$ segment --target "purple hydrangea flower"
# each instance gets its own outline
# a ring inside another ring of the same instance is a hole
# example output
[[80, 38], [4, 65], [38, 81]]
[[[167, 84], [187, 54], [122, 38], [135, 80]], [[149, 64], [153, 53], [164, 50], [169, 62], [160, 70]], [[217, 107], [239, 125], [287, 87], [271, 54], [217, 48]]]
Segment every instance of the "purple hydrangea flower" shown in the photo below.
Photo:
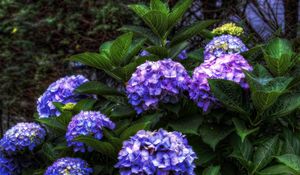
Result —
[[6, 132], [3, 137], [0, 141], [0, 146], [3, 150], [9, 154], [17, 153], [23, 151], [27, 149], [32, 150], [43, 142], [45, 138], [46, 134], [46, 133], [45, 129], [40, 126], [39, 124], [33, 123], [19, 123], [7, 131]]
[[15, 158], [10, 157], [6, 155], [4, 155], [6, 154], [0, 151], [0, 174], [3, 175], [16, 175], [20, 174], [20, 167], [18, 163]]
[[[68, 146], [73, 147], [75, 152], [79, 151], [84, 152], [86, 151], [86, 147], [84, 143], [76, 141], [73, 141], [75, 138], [81, 135], [94, 137], [96, 139], [101, 140], [103, 136], [103, 131], [102, 133], [103, 128], [115, 129], [115, 124], [108, 118], [104, 115], [99, 112], [89, 111], [83, 111], [78, 114], [74, 116], [68, 126], [68, 128], [66, 134], [66, 138], [68, 145]], [[93, 150], [91, 147], [87, 147], [88, 151], [92, 151]]]
[[204, 60], [207, 61], [213, 60], [220, 57], [225, 54], [232, 54], [241, 53], [247, 51], [248, 49], [242, 41], [241, 39], [235, 36], [229, 35], [222, 35], [220, 36], [214, 37], [213, 40], [208, 43], [205, 48], [204, 53]]
[[75, 158], [65, 157], [67, 158], [63, 158], [59, 159], [50, 166], [47, 169], [44, 175], [91, 175], [93, 172], [92, 168], [90, 168], [87, 162], [79, 158]]
[[127, 95], [129, 99], [129, 103], [134, 107], [138, 114], [151, 109], [156, 109], [159, 103], [177, 103], [181, 95], [184, 90], [188, 90], [188, 83], [190, 79], [189, 75], [185, 69], [180, 63], [172, 61], [171, 59], [166, 59], [154, 62], [147, 61], [147, 62], [137, 67], [137, 70], [133, 74], [131, 78], [128, 82], [126, 87]]
[[203, 108], [204, 111], [207, 111], [210, 106], [218, 101], [210, 94], [210, 88], [207, 79], [219, 79], [230, 80], [235, 82], [241, 85], [241, 87], [245, 89], [249, 88], [249, 87], [245, 80], [245, 76], [242, 70], [252, 71], [252, 67], [248, 63], [241, 55], [237, 54], [227, 54], [229, 55], [224, 55], [217, 59], [211, 61], [205, 62], [195, 69], [193, 74], [193, 78], [190, 84], [190, 91], [189, 89], [190, 98], [196, 102], [199, 107]]
[[132, 136], [128, 141], [123, 142], [123, 146], [119, 154], [118, 159], [118, 163], [114, 166], [120, 169], [120, 175], [151, 175], [155, 174], [160, 175], [194, 175], [194, 170], [195, 166], [193, 162], [196, 159], [196, 155], [192, 149], [192, 147], [188, 145], [188, 142], [184, 135], [178, 132], [168, 132], [162, 129], [161, 129], [156, 132], [145, 131], [143, 130], [139, 131], [136, 135]]
[[67, 76], [59, 79], [50, 85], [41, 97], [40, 96], [37, 102], [37, 110], [39, 114], [40, 118], [47, 118], [52, 116], [56, 116], [60, 115], [60, 113], [52, 103], [53, 102], [59, 102], [64, 104], [71, 103], [75, 103], [79, 101], [83, 97], [79, 95], [74, 93], [74, 90], [78, 87], [89, 80], [85, 78], [85, 77], [81, 75], [76, 75], [78, 76], [72, 75], [74, 76]]

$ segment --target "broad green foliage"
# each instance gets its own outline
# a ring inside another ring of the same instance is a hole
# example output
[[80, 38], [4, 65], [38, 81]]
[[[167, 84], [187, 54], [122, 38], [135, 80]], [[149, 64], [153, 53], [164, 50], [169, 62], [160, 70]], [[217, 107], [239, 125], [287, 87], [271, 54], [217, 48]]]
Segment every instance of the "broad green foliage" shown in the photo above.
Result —
[[[191, 0], [182, 0], [172, 8], [160, 0], [151, 0], [149, 6], [137, 4], [128, 6], [144, 23], [143, 27], [139, 26], [125, 26], [120, 29], [124, 33], [112, 41], [102, 43], [98, 52], [86, 52], [71, 56], [68, 60], [81, 62], [86, 65], [101, 70], [121, 85], [117, 88], [93, 80], [78, 87], [75, 92], [79, 94], [91, 94], [97, 96], [97, 99], [86, 99], [79, 101], [76, 105], [67, 107], [60, 103], [54, 104], [61, 113], [58, 117], [35, 119], [47, 127], [50, 134], [46, 141], [36, 153], [42, 162], [36, 170], [27, 170], [32, 174], [41, 174], [46, 167], [59, 157], [68, 156], [74, 156], [83, 158], [91, 164], [94, 170], [94, 175], [114, 175], [119, 173], [114, 167], [117, 161], [117, 154], [121, 148], [123, 142], [141, 130], [149, 130], [153, 131], [161, 128], [171, 131], [178, 131], [183, 133], [197, 155], [195, 174], [200, 175], [300, 175], [300, 135], [298, 118], [300, 106], [299, 67], [297, 67], [297, 55], [289, 41], [278, 38], [270, 41], [266, 44], [259, 44], [243, 54], [246, 59], [251, 61], [253, 68], [251, 72], [244, 71], [249, 88], [245, 90], [238, 84], [232, 81], [217, 79], [208, 79], [210, 91], [217, 100], [216, 107], [204, 112], [184, 94], [182, 99], [177, 104], [161, 104], [157, 110], [148, 111], [138, 115], [128, 102], [124, 88], [137, 67], [147, 61], [153, 61], [170, 58], [179, 62], [190, 72], [203, 61], [203, 48], [189, 51], [187, 60], [178, 60], [177, 56], [184, 50], [189, 48], [189, 39], [198, 34], [206, 39], [208, 28], [218, 21], [213, 20], [200, 21], [179, 31], [174, 33], [174, 27], [180, 20], [192, 2]], [[103, 139], [97, 140], [91, 136], [80, 136], [75, 139], [95, 149], [92, 153], [73, 153], [66, 143], [64, 136], [69, 122], [79, 111], [99, 110], [116, 124], [115, 130], [103, 130]], [[147, 50], [148, 55], [143, 57], [140, 53]], [[256, 57], [251, 57], [257, 53], [264, 53]], [[210, 32], [208, 36], [213, 36]]]

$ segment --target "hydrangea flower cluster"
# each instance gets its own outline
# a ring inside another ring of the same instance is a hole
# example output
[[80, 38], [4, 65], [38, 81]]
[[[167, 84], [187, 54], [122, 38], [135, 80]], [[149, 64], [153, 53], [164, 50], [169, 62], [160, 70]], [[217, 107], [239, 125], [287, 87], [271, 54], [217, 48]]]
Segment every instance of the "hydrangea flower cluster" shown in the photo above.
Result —
[[244, 57], [238, 54], [227, 54], [229, 55], [224, 55], [217, 59], [212, 61], [205, 62], [195, 69], [193, 74], [193, 78], [190, 84], [190, 91], [189, 89], [190, 98], [195, 101], [198, 105], [200, 107], [205, 111], [213, 104], [216, 103], [216, 99], [212, 95], [210, 92], [210, 88], [207, 79], [221, 79], [233, 81], [241, 85], [241, 87], [247, 89], [249, 87], [245, 80], [245, 76], [242, 70], [252, 71], [252, 68], [244, 58]]
[[133, 174], [138, 175], [144, 174], [145, 175], [151, 175], [155, 174], [162, 175], [174, 174], [179, 175], [193, 175], [195, 166], [193, 162], [196, 158], [196, 155], [192, 149], [188, 144], [187, 140], [184, 135], [178, 132], [168, 132], [162, 129], [161, 129], [156, 132], [145, 131], [143, 130], [139, 131], [136, 135], [132, 136], [129, 140], [124, 142], [121, 150], [119, 153], [118, 160], [119, 160], [115, 167], [120, 169], [120, 175], [131, 175]]
[[93, 173], [93, 172], [92, 168], [90, 168], [87, 162], [79, 158], [75, 158], [65, 157], [67, 158], [63, 158], [59, 159], [50, 166], [47, 169], [44, 175], [89, 175]]
[[38, 100], [37, 103], [37, 110], [39, 114], [40, 118], [47, 118], [52, 116], [56, 116], [60, 115], [60, 113], [53, 104], [53, 102], [59, 102], [64, 104], [71, 103], [75, 103], [79, 101], [79, 100], [83, 97], [79, 95], [74, 93], [74, 90], [78, 87], [84, 83], [88, 81], [88, 79], [81, 75], [76, 75], [71, 76], [67, 76], [59, 79], [51, 84], [44, 93]]
[[231, 34], [229, 35], [239, 36], [243, 34], [244, 32], [243, 28], [238, 26], [234, 23], [227, 23], [223, 25], [214, 29], [212, 32], [212, 33], [216, 35]]
[[242, 41], [242, 40], [235, 36], [229, 35], [223, 35], [215, 37], [214, 36], [213, 40], [208, 43], [205, 48], [204, 53], [204, 59], [205, 61], [209, 61], [213, 60], [222, 56], [222, 55], [229, 54], [241, 53], [247, 51], [248, 49]]
[[166, 59], [154, 62], [149, 61], [137, 67], [137, 70], [133, 74], [131, 78], [128, 82], [126, 87], [127, 95], [129, 99], [129, 103], [134, 107], [138, 114], [151, 109], [156, 109], [159, 103], [177, 103], [183, 91], [188, 89], [188, 82], [190, 81], [190, 77], [185, 69], [180, 63], [172, 61], [171, 59]]
[[[83, 111], [78, 114], [74, 116], [68, 126], [68, 128], [66, 134], [66, 138], [68, 145], [68, 146], [73, 147], [74, 151], [77, 152], [77, 151], [84, 152], [86, 151], [86, 147], [84, 143], [76, 141], [74, 141], [75, 138], [81, 135], [89, 136], [93, 136], [96, 139], [101, 140], [103, 136], [103, 131], [102, 133], [103, 128], [115, 129], [115, 124], [108, 118], [104, 115], [99, 112], [89, 111]], [[88, 152], [93, 150], [91, 147], [87, 147]]]
[[0, 174], [3, 175], [16, 175], [20, 173], [20, 168], [18, 163], [14, 158], [10, 157], [9, 157], [4, 153], [0, 151]]
[[10, 154], [17, 153], [23, 151], [27, 149], [32, 150], [43, 142], [45, 138], [46, 134], [46, 133], [45, 129], [40, 126], [39, 124], [33, 123], [19, 123], [7, 131], [6, 132], [3, 137], [0, 141], [0, 146], [6, 153]]

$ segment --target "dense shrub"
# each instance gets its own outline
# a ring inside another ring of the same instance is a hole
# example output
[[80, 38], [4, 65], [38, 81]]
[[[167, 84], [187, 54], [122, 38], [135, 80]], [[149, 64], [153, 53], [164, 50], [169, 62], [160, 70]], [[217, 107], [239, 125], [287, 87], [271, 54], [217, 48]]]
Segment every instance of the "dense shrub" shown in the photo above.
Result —
[[[47, 129], [46, 141], [36, 143], [36, 137], [41, 136], [31, 131], [32, 127], [24, 128], [25, 140], [20, 139], [17, 128], [15, 136], [11, 133], [18, 124], [4, 135], [19, 138], [22, 144], [22, 152], [18, 149], [7, 151], [6, 147], [0, 144], [1, 152], [0, 170], [8, 174], [19, 174], [3, 167], [8, 165], [25, 174], [92, 174], [107, 174], [190, 175], [194, 174], [217, 175], [299, 174], [300, 153], [299, 148], [300, 141], [298, 117], [300, 104], [299, 83], [299, 55], [295, 52], [291, 42], [281, 38], [275, 38], [266, 43], [260, 43], [253, 47], [246, 47], [243, 42], [234, 35], [242, 34], [233, 32], [231, 27], [213, 30], [218, 32], [212, 32], [207, 29], [217, 21], [215, 20], [200, 21], [179, 31], [172, 35], [172, 31], [192, 2], [192, 0], [181, 1], [171, 9], [159, 0], [150, 0], [150, 6], [134, 4], [129, 6], [144, 22], [144, 26], [124, 26], [120, 29], [126, 33], [113, 40], [103, 43], [98, 52], [86, 52], [72, 56], [68, 59], [101, 70], [117, 82], [113, 85], [107, 85], [97, 81], [88, 81], [75, 87], [60, 81], [54, 82], [56, 88], [52, 89], [52, 85], [46, 90], [52, 92], [46, 102], [58, 110], [47, 117], [36, 115], [37, 126], [42, 130]], [[177, 58], [189, 45], [188, 39], [196, 35], [212, 41], [207, 48], [212, 48], [214, 54], [205, 54], [205, 49], [198, 48], [187, 53], [187, 58], [182, 60]], [[60, 99], [74, 96], [82, 95], [88, 98], [69, 101]], [[217, 39], [225, 35], [229, 43]], [[6, 136], [0, 142], [6, 143]], [[148, 54], [140, 54], [146, 50]], [[35, 147], [26, 147], [33, 144]], [[69, 89], [74, 89], [70, 94]]]

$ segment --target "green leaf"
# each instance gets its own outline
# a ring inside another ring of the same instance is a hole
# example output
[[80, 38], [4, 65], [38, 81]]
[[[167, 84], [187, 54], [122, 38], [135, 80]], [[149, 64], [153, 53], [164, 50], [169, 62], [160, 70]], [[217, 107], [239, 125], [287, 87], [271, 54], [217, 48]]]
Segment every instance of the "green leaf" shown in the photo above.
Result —
[[140, 52], [143, 47], [146, 40], [145, 38], [142, 39], [134, 40], [132, 45], [131, 45], [127, 54], [125, 58], [125, 65], [129, 64], [134, 58], [137, 54], [138, 56]]
[[76, 104], [73, 109], [74, 111], [78, 112], [83, 111], [87, 111], [92, 110], [94, 105], [96, 102], [96, 100], [94, 99], [85, 99], [81, 100], [77, 103]]
[[171, 12], [168, 17], [168, 28], [169, 30], [179, 22], [185, 13], [192, 3], [194, 1], [190, 0], [183, 0], [179, 2], [178, 2], [173, 8]]
[[56, 160], [58, 157], [57, 153], [55, 152], [52, 145], [48, 143], [44, 143], [42, 147], [42, 152], [45, 157], [50, 161], [51, 161], [51, 162]]
[[167, 4], [162, 2], [161, 0], [151, 0], [150, 3], [150, 9], [152, 10], [156, 10], [161, 12], [167, 14], [169, 13], [169, 9]]
[[258, 175], [293, 175], [297, 172], [295, 172], [290, 168], [284, 165], [275, 165], [268, 167], [259, 172], [258, 171]]
[[130, 138], [130, 136], [131, 136], [135, 135], [138, 131], [143, 130], [147, 130], [148, 126], [149, 128], [150, 122], [144, 122], [142, 123], [138, 123], [134, 124], [125, 130], [123, 132], [120, 137], [121, 137], [122, 140], [126, 140]]
[[145, 49], [145, 50], [154, 55], [158, 56], [160, 58], [167, 58], [169, 55], [169, 51], [164, 47], [156, 46], [152, 46]]
[[198, 49], [188, 53], [188, 59], [190, 59], [200, 62], [198, 63], [202, 63], [204, 59], [203, 53], [203, 49], [201, 48], [202, 49]]
[[104, 55], [107, 59], [108, 58], [110, 57], [110, 49], [112, 45], [113, 41], [106, 41], [108, 42], [104, 42], [103, 45], [102, 43], [99, 49], [100, 54]]
[[163, 38], [165, 36], [167, 29], [167, 25], [166, 21], [168, 20], [167, 15], [159, 11], [151, 11], [149, 12], [143, 16], [143, 18], [145, 22], [152, 30], [155, 34], [161, 38]]
[[284, 39], [277, 38], [272, 40], [265, 46], [267, 47], [263, 50], [264, 52], [264, 58], [266, 62], [268, 67], [273, 74], [278, 75], [283, 75], [289, 71], [294, 64], [294, 58], [295, 53], [293, 51], [291, 43], [288, 40]]
[[214, 151], [218, 143], [224, 139], [231, 133], [232, 133], [233, 129], [227, 128], [220, 128], [213, 126], [201, 125], [200, 128], [199, 133], [204, 143], [208, 144]]
[[286, 116], [288, 115], [300, 107], [300, 94], [298, 93], [294, 94], [287, 94], [280, 97], [279, 98], [277, 101], [271, 108], [264, 112], [263, 116], [265, 116], [265, 118], [273, 119]]
[[243, 95], [243, 90], [239, 85], [234, 82], [226, 80], [216, 79], [212, 79], [208, 80], [212, 94], [230, 110], [244, 114], [246, 114], [248, 113], [244, 104], [243, 105], [242, 93]]
[[36, 119], [39, 123], [44, 124], [49, 127], [59, 132], [64, 132], [66, 131], [66, 127], [55, 118], [57, 117], [53, 117], [49, 118], [42, 118]]
[[272, 161], [274, 155], [275, 157], [278, 151], [278, 147], [279, 142], [278, 139], [278, 135], [267, 140], [258, 146], [258, 147], [255, 153], [254, 152], [253, 162], [253, 166], [252, 173], [253, 175], [256, 171], [257, 172], [263, 168], [269, 163]]
[[160, 39], [156, 36], [155, 35], [151, 30], [144, 27], [138, 26], [129, 25], [125, 25], [118, 30], [123, 31], [130, 32], [128, 31], [134, 32], [134, 33], [146, 38], [154, 45], [159, 45], [160, 43]]
[[238, 139], [235, 139], [232, 145], [233, 149], [233, 151], [230, 156], [238, 160], [243, 167], [245, 167], [249, 172], [251, 165], [251, 160], [253, 151], [253, 147], [251, 143], [248, 139], [245, 139], [244, 142], [240, 141], [242, 140], [236, 137]]
[[112, 118], [121, 118], [125, 117], [132, 116], [136, 115], [136, 113], [132, 108], [131, 106], [125, 105], [117, 105], [113, 107], [110, 115], [108, 115]]
[[294, 154], [299, 155], [300, 153], [300, 137], [298, 133], [297, 132], [293, 132], [287, 129], [286, 128], [283, 132], [283, 134], [282, 138], [284, 138], [284, 143], [282, 153], [287, 154]]
[[74, 141], [78, 141], [86, 144], [86, 145], [91, 147], [96, 151], [104, 155], [106, 155], [112, 158], [116, 159], [115, 157], [116, 155], [116, 151], [112, 145], [110, 143], [106, 142], [100, 141], [90, 136], [78, 136], [78, 137], [74, 139]]
[[198, 130], [198, 129], [201, 124], [203, 119], [202, 117], [198, 115], [193, 115], [195, 116], [181, 118], [181, 119], [173, 121], [172, 121], [167, 125], [169, 126], [175, 130], [181, 132], [185, 134], [188, 134], [199, 135]]
[[294, 154], [283, 154], [285, 155], [277, 156], [276, 155], [276, 159], [281, 163], [292, 169], [298, 173], [300, 173], [300, 157]]
[[201, 21], [194, 24], [193, 25], [183, 29], [184, 30], [178, 31], [176, 35], [171, 41], [170, 46], [172, 46], [177, 45], [177, 44], [187, 40], [194, 36], [198, 34], [200, 34], [200, 32], [208, 27], [213, 24], [217, 22], [217, 20], [204, 20], [206, 21]]
[[112, 44], [110, 48], [110, 58], [114, 65], [119, 65], [123, 64], [126, 60], [125, 59], [126, 54], [127, 56], [127, 52], [128, 52], [132, 42], [133, 34], [134, 33], [131, 32], [124, 34], [117, 38]]
[[209, 167], [204, 170], [202, 175], [221, 175], [220, 171], [221, 169], [221, 167], [219, 166], [211, 166]]
[[268, 55], [274, 58], [279, 59], [284, 55], [287, 54], [290, 56], [292, 56], [294, 54], [293, 50], [292, 45], [288, 40], [279, 38], [274, 38], [276, 39], [271, 40], [266, 46], [265, 50]]
[[178, 44], [170, 48], [170, 57], [172, 58], [176, 58], [182, 51], [188, 47], [189, 43], [187, 42], [183, 42]]
[[70, 59], [70, 60], [74, 61], [78, 61], [82, 63], [83, 64], [99, 69], [104, 70], [110, 70], [112, 67], [111, 61], [105, 57], [100, 54], [96, 53], [86, 52], [84, 53], [83, 53], [71, 56]]
[[122, 96], [125, 94], [123, 94], [116, 89], [115, 89], [104, 84], [100, 82], [96, 81], [89, 81], [79, 86], [75, 91], [76, 92], [82, 94], [89, 94], [106, 95], [113, 95]]
[[149, 12], [150, 9], [146, 6], [145, 5], [137, 4], [134, 4], [127, 6], [136, 13], [139, 17], [143, 18], [144, 15]]
[[232, 119], [232, 120], [235, 126], [237, 134], [239, 135], [243, 143], [246, 137], [254, 132], [255, 132], [260, 129], [258, 127], [253, 129], [249, 129], [245, 126], [244, 122], [239, 119], [235, 118]]

